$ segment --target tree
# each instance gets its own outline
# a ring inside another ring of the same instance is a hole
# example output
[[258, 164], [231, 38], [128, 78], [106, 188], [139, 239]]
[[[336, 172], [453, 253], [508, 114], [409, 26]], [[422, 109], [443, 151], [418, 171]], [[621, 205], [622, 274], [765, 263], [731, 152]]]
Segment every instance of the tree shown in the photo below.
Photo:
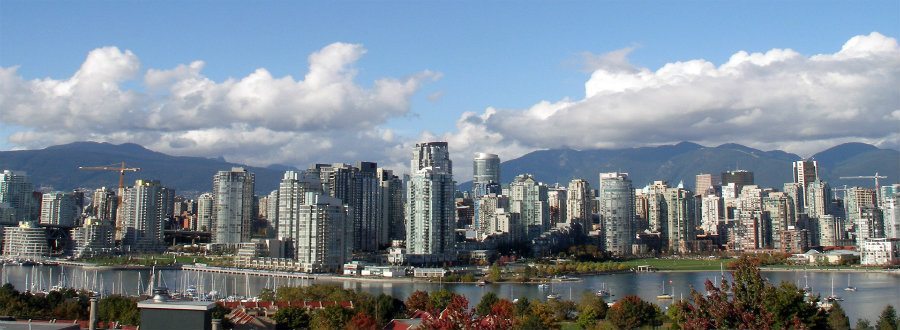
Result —
[[370, 316], [364, 313], [358, 313], [348, 322], [346, 329], [349, 330], [374, 330], [378, 329], [378, 326], [376, 320]]
[[344, 328], [345, 324], [350, 320], [353, 315], [351, 311], [340, 306], [332, 305], [320, 310], [315, 311], [312, 315], [310, 322], [310, 329], [317, 329], [326, 330], [331, 329], [340, 329]]
[[458, 295], [453, 295], [450, 301], [445, 309], [436, 315], [426, 316], [422, 322], [422, 326], [426, 329], [439, 329], [443, 330], [460, 329], [470, 329], [474, 327], [472, 314], [468, 309], [468, 301], [464, 296]]
[[518, 316], [524, 316], [528, 314], [531, 307], [530, 308], [531, 302], [525, 297], [523, 297], [518, 300], [515, 304], [515, 309], [514, 307], [515, 315]]
[[426, 291], [417, 290], [410, 295], [405, 302], [406, 308], [408, 312], [412, 313], [418, 310], [424, 311], [428, 311], [431, 309], [430, 304], [430, 300], [429, 295]]
[[285, 307], [279, 309], [273, 317], [276, 322], [276, 329], [279, 330], [307, 329], [310, 325], [310, 315], [304, 308], [294, 307]]
[[483, 296], [481, 300], [476, 307], [475, 311], [477, 315], [484, 316], [490, 314], [492, 306], [500, 300], [494, 292], [489, 292]]
[[597, 321], [605, 318], [608, 310], [608, 306], [604, 299], [590, 292], [585, 292], [582, 296], [577, 306], [578, 314], [577, 324], [584, 328], [592, 328]]
[[892, 305], [887, 305], [881, 314], [875, 328], [879, 330], [898, 330], [898, 323], [896, 311]]
[[100, 320], [108, 322], [115, 322], [117, 321], [123, 324], [134, 325], [139, 325], [140, 321], [140, 314], [135, 301], [129, 298], [117, 295], [112, 295], [102, 298], [98, 303], [98, 316]]
[[259, 296], [259, 300], [264, 301], [275, 301], [276, 299], [275, 292], [272, 290], [267, 288], [263, 288], [260, 292]]
[[621, 329], [634, 329], [645, 325], [658, 326], [662, 324], [660, 317], [661, 313], [657, 306], [642, 300], [636, 296], [631, 295], [625, 297], [613, 305], [609, 310], [607, 314], [607, 318], [612, 324]]
[[489, 269], [488, 276], [488, 280], [492, 282], [497, 282], [501, 281], [502, 277], [501, 267], [497, 264], [499, 263], [494, 263]]
[[850, 321], [840, 304], [834, 301], [827, 320], [829, 328], [836, 330], [850, 330]]
[[874, 329], [871, 325], [867, 319], [858, 319], [857, 323], [856, 330], [872, 330]]
[[429, 299], [431, 308], [438, 313], [448, 306], [456, 294], [453, 293], [446, 289], [441, 289], [430, 294]]

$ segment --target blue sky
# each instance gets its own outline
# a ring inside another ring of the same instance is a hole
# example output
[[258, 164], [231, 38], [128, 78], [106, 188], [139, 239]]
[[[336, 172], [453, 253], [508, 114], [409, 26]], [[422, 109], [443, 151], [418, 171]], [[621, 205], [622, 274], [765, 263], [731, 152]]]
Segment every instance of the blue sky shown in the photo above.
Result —
[[[135, 78], [122, 82], [120, 89], [144, 92], [147, 88], [140, 78], [149, 69], [167, 70], [199, 59], [205, 63], [201, 74], [215, 82], [246, 77], [261, 67], [277, 78], [289, 75], [300, 81], [308, 71], [308, 56], [335, 42], [361, 45], [365, 52], [351, 65], [358, 73], [353, 80], [360, 88], [372, 88], [376, 79], [389, 78], [402, 80], [427, 70], [435, 74], [417, 85], [408, 97], [409, 106], [371, 125], [404, 138], [398, 145], [420, 138], [425, 130], [436, 137], [457, 134], [464, 111], [483, 115], [487, 108], [522, 112], [543, 100], [553, 104], [567, 100], [578, 102], [585, 99], [585, 86], [595, 69], [585, 63], [586, 54], [602, 54], [631, 47], [626, 60], [633, 68], [654, 71], [667, 64], [701, 59], [720, 66], [738, 51], [765, 53], [772, 49], [791, 49], [804, 56], [837, 53], [850, 38], [877, 32], [891, 40], [900, 36], [900, 1], [842, 2], [777, 1], [595, 2], [570, 1], [420, 2], [340, 2], [336, 3], [172, 1], [139, 2], [90, 1], [86, 2], [0, 1], [0, 67], [17, 67], [14, 75], [25, 81], [45, 78], [64, 80], [74, 76], [90, 51], [110, 45], [139, 57], [140, 68]], [[41, 124], [0, 116], [0, 149], [39, 147], [58, 140], [8, 136], [14, 133], [42, 131]], [[761, 141], [756, 146], [801, 150], [802, 138], [782, 141]], [[226, 153], [225, 157], [243, 161], [252, 156], [217, 149], [199, 148], [180, 153]], [[511, 154], [560, 145], [545, 144], [507, 140], [522, 147]], [[679, 136], [638, 141], [635, 145], [662, 143]], [[93, 137], [125, 143], [113, 133]], [[486, 126], [499, 133], [504, 124], [485, 121]], [[595, 146], [569, 142], [561, 145], [585, 148]], [[307, 159], [284, 159], [275, 162], [301, 162]], [[834, 141], [835, 137], [817, 137], [817, 141]], [[878, 138], [849, 134], [846, 138]], [[891, 98], [884, 109], [896, 108]], [[897, 142], [889, 137], [885, 146]], [[384, 156], [382, 161], [389, 162], [393, 156]], [[160, 148], [177, 154], [180, 150]], [[14, 111], [8, 102], [6, 112]]]

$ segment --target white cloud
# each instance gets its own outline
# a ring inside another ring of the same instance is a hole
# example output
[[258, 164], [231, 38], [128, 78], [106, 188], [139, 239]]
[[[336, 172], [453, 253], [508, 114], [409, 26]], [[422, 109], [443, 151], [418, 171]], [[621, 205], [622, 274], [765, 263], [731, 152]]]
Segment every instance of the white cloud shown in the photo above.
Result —
[[789, 49], [775, 49], [762, 53], [736, 52], [726, 63], [719, 65], [700, 59], [668, 63], [657, 69], [630, 67], [626, 57], [633, 49], [628, 48], [591, 59], [595, 70], [585, 85], [586, 98], [581, 100], [543, 101], [527, 109], [488, 109], [481, 113], [465, 113], [460, 118], [457, 131], [444, 136], [451, 141], [459, 141], [466, 153], [498, 147], [505, 160], [536, 149], [569, 147], [578, 149], [615, 148], [672, 143], [687, 140], [712, 145], [734, 142], [767, 149], [781, 149], [806, 155], [843, 142], [866, 142], [887, 147], [899, 145], [900, 73], [900, 48], [895, 40], [875, 32], [868, 35], [852, 37], [837, 53], [806, 56]]
[[204, 61], [196, 61], [169, 69], [150, 68], [144, 72], [140, 91], [126, 88], [127, 83], [140, 79], [141, 67], [137, 56], [130, 51], [107, 47], [91, 51], [80, 69], [67, 80], [44, 79], [26, 80], [19, 76], [16, 67], [0, 69], [0, 122], [26, 128], [8, 137], [9, 142], [15, 146], [36, 147], [82, 140], [138, 143], [158, 151], [182, 155], [223, 156], [232, 161], [262, 165], [277, 163], [304, 166], [316, 161], [380, 160], [396, 146], [394, 133], [381, 127], [388, 119], [408, 114], [410, 108], [410, 99], [423, 83], [440, 78], [438, 73], [425, 71], [403, 78], [384, 78], [374, 81], [370, 89], [357, 84], [355, 64], [367, 51], [359, 44], [333, 43], [310, 55], [308, 59], [308, 73], [299, 81], [290, 76], [275, 77], [263, 67], [243, 77], [216, 82], [203, 75]]

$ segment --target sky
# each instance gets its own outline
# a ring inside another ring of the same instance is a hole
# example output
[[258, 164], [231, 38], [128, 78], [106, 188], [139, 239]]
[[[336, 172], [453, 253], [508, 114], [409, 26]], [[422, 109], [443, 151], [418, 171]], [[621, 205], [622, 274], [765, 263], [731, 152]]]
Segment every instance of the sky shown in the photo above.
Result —
[[780, 149], [805, 156], [843, 142], [863, 142], [900, 149], [900, 1], [663, 1], [470, 1], [219, 2], [215, 1], [0, 1], [0, 150], [31, 149], [76, 141], [131, 142], [168, 154], [215, 157], [252, 165], [284, 164], [304, 168], [312, 163], [374, 161], [406, 172], [412, 146], [419, 141], [448, 140], [458, 175], [468, 176], [474, 152], [493, 152], [506, 161], [536, 150], [552, 148], [625, 148], [691, 141], [711, 146], [734, 142], [766, 150]]

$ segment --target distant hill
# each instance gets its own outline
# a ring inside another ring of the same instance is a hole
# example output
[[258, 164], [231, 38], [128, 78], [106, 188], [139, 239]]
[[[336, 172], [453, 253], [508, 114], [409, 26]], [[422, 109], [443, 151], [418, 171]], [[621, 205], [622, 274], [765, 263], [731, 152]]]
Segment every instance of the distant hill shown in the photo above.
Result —
[[[244, 165], [226, 162], [222, 159], [215, 159], [196, 157], [173, 156], [153, 151], [136, 144], [116, 144], [89, 142], [77, 142], [63, 145], [53, 146], [38, 150], [0, 151], [0, 169], [8, 169], [25, 171], [36, 186], [51, 186], [57, 190], [70, 190], [76, 188], [95, 188], [101, 186], [118, 187], [118, 173], [105, 171], [89, 171], [79, 170], [78, 166], [99, 166], [124, 162], [129, 166], [142, 168], [140, 172], [126, 174], [126, 185], [137, 179], [151, 179], [160, 180], [163, 185], [175, 188], [177, 193], [203, 192], [211, 190], [213, 177], [216, 172]], [[285, 166], [275, 166], [268, 168], [244, 166], [255, 175], [257, 194], [266, 194], [276, 188], [285, 170], [290, 168]]]
[[[672, 187], [683, 180], [685, 187], [694, 190], [695, 174], [710, 173], [717, 177], [725, 170], [742, 169], [754, 172], [756, 183], [764, 187], [782, 188], [783, 183], [792, 181], [792, 162], [802, 158], [798, 155], [778, 150], [764, 151], [737, 144], [725, 144], [714, 147], [708, 147], [689, 142], [684, 142], [674, 145], [619, 149], [581, 150], [559, 149], [535, 151], [516, 159], [501, 163], [501, 181], [508, 184], [517, 174], [532, 173], [538, 180], [549, 184], [558, 183], [564, 185], [574, 178], [588, 179], [594, 189], [598, 187], [599, 173], [620, 171], [629, 173], [635, 187], [641, 187], [655, 180], [666, 180]], [[818, 160], [821, 177], [832, 185], [873, 186], [872, 180], [839, 180], [841, 176], [872, 175], [876, 172], [889, 177], [882, 184], [897, 182], [900, 175], [900, 154], [897, 150], [885, 149], [862, 143], [847, 143], [819, 152], [810, 158]], [[471, 182], [460, 184], [460, 189], [469, 189]]]

